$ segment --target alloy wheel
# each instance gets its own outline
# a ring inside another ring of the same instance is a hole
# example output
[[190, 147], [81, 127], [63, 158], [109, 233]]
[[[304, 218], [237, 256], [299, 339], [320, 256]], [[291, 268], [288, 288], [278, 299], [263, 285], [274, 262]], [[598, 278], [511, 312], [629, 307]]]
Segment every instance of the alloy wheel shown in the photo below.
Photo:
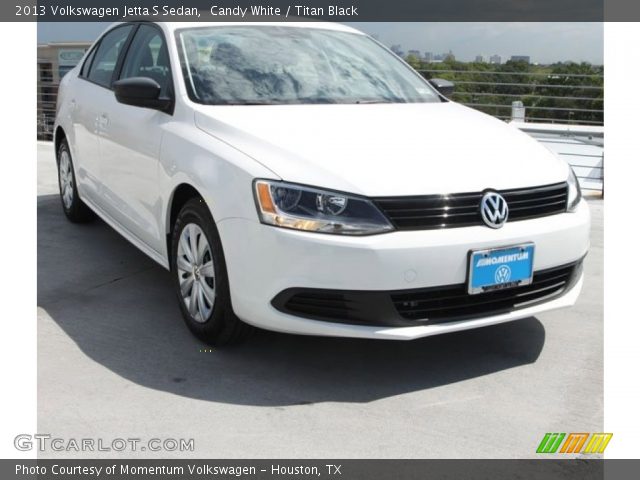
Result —
[[70, 155], [66, 150], [63, 150], [60, 155], [59, 168], [60, 190], [63, 203], [66, 209], [70, 209], [73, 203], [73, 198], [74, 194], [73, 189], [73, 178]]
[[206, 236], [201, 228], [196, 223], [188, 223], [181, 232], [177, 252], [177, 272], [180, 288], [180, 294], [187, 310], [195, 322], [204, 323], [209, 319], [215, 303], [215, 272], [211, 248]]

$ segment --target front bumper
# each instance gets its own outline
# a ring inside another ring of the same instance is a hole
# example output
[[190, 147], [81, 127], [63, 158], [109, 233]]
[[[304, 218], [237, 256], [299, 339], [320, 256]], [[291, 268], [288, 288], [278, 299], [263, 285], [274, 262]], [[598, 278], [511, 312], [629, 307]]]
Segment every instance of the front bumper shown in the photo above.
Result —
[[525, 221], [509, 223], [499, 230], [477, 227], [391, 233], [365, 237], [349, 237], [294, 231], [263, 225], [256, 221], [235, 218], [223, 220], [218, 224], [227, 262], [232, 303], [235, 313], [246, 322], [265, 329], [301, 334], [377, 338], [409, 339], [503, 322], [527, 317], [549, 310], [574, 305], [582, 284], [582, 275], [579, 271], [561, 293], [536, 303], [513, 310], [505, 309], [484, 314], [455, 317], [436, 322], [397, 322], [397, 318], [372, 318], [370, 323], [315, 319], [278, 310], [278, 295], [291, 289], [309, 289], [382, 292], [409, 291], [464, 284], [467, 276], [467, 257], [469, 250], [489, 248], [531, 242], [536, 246], [534, 272], [579, 263], [589, 248], [589, 206], [583, 201], [575, 212]]

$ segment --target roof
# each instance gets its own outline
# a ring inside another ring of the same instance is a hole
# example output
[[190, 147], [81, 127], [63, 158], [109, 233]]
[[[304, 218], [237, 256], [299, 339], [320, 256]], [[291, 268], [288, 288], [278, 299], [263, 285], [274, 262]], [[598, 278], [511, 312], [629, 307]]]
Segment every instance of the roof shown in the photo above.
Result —
[[[319, 29], [345, 32], [365, 35], [358, 30], [342, 24], [337, 23], [304, 21], [298, 22], [289, 21], [285, 22], [257, 22], [235, 21], [233, 22], [152, 22], [166, 27], [168, 30], [173, 31], [183, 28], [213, 27], [236, 26], [271, 26], [298, 28]], [[118, 25], [127, 22], [116, 22], [103, 31], [103, 33]]]
[[286, 27], [305, 28], [331, 30], [355, 33], [362, 33], [357, 30], [342, 24], [326, 22], [312, 22], [308, 21], [296, 22], [286, 21], [288, 22], [250, 22], [237, 21], [233, 22], [156, 22], [159, 23], [164, 23], [169, 29], [173, 30], [181, 28], [194, 27], [231, 26], [271, 26]]

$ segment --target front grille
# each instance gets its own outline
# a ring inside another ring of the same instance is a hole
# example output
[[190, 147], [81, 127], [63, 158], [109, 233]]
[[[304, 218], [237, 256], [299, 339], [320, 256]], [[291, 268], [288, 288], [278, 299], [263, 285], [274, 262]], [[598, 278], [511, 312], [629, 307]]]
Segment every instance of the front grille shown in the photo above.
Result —
[[561, 295], [573, 286], [581, 271], [581, 262], [535, 272], [532, 285], [474, 295], [468, 295], [466, 284], [461, 284], [413, 290], [389, 291], [357, 291], [301, 288], [290, 288], [279, 293], [271, 302], [274, 307], [284, 313], [306, 318], [337, 323], [393, 327], [414, 326], [418, 324], [434, 324], [470, 318], [488, 316], [512, 311], [546, 301]]
[[[398, 230], [418, 230], [461, 227], [483, 225], [480, 213], [480, 202], [484, 192], [445, 195], [436, 195], [405, 197], [383, 197], [374, 199], [375, 203], [390, 220]], [[498, 191], [505, 199], [509, 208], [509, 216], [508, 221], [515, 221], [542, 217], [557, 214], [566, 211], [568, 190], [567, 182], [537, 187], [506, 190]]]
[[392, 294], [392, 300], [400, 316], [409, 320], [427, 320], [431, 323], [437, 323], [444, 320], [449, 321], [477, 316], [492, 315], [527, 307], [561, 294], [569, 288], [578, 275], [580, 263], [540, 271], [535, 273], [531, 284], [526, 286], [474, 295], [468, 294], [466, 284], [444, 287], [440, 287], [409, 292]]
[[329, 319], [341, 319], [348, 320], [352, 317], [351, 313], [354, 309], [349, 304], [344, 294], [337, 292], [324, 292], [304, 291], [291, 296], [285, 304], [285, 308], [290, 312], [304, 316], [311, 316]]

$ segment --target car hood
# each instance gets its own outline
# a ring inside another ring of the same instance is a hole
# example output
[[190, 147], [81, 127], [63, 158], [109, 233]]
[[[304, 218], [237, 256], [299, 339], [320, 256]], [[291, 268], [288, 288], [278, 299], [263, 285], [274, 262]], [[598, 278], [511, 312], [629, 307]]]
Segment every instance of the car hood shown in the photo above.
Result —
[[198, 106], [194, 116], [197, 127], [250, 156], [283, 180], [370, 196], [414, 195], [481, 191], [488, 188], [506, 189], [541, 185], [564, 181], [568, 174], [568, 165], [536, 141], [514, 127], [487, 115], [452, 102], [412, 104], [324, 105], [234, 106]]

